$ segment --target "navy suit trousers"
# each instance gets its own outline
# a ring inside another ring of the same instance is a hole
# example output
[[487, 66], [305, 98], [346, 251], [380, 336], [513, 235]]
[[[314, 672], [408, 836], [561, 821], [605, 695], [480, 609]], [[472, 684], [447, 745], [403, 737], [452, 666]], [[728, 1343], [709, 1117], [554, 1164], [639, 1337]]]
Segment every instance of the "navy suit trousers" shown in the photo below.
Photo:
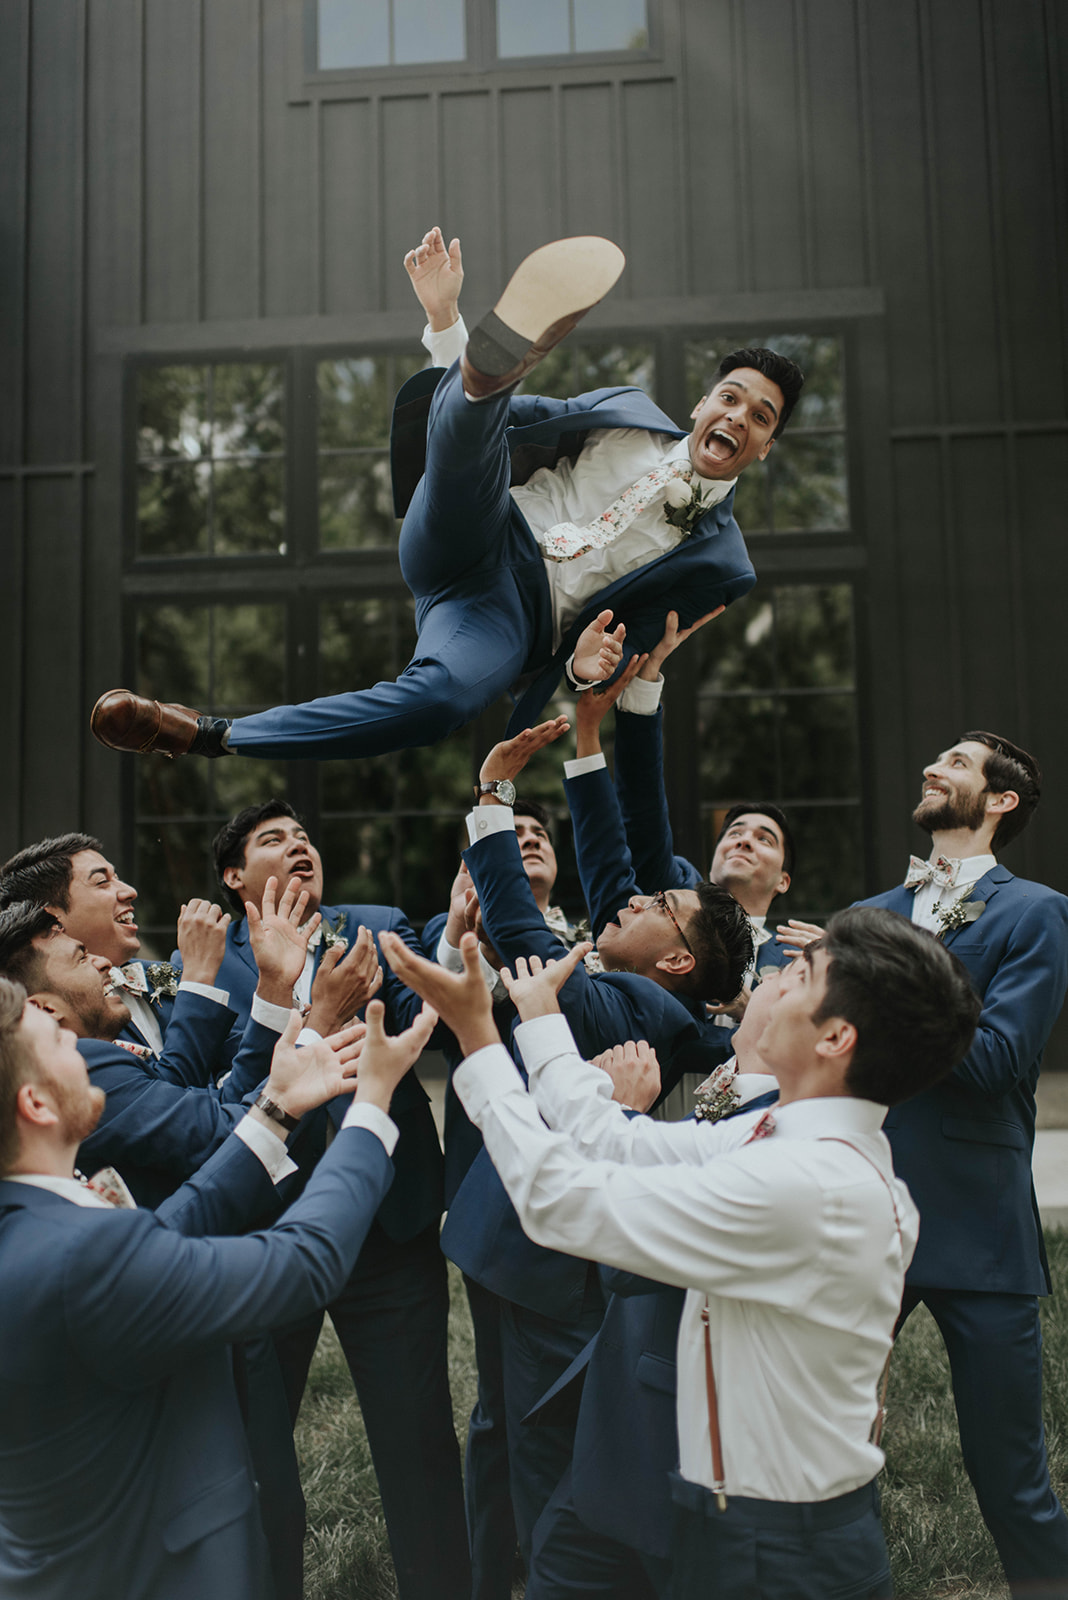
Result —
[[728, 1496], [727, 1510], [721, 1512], [709, 1490], [674, 1474], [671, 1480], [675, 1514], [671, 1600], [748, 1600], [827, 1600], [834, 1595], [844, 1600], [888, 1600], [894, 1591], [880, 1519], [878, 1495], [875, 1482], [829, 1501], [789, 1503]]
[[670, 1589], [670, 1563], [637, 1551], [591, 1529], [576, 1513], [572, 1491], [572, 1470], [568, 1468], [534, 1527], [530, 1572], [525, 1593], [526, 1600], [581, 1600], [588, 1596], [603, 1596], [610, 1600], [668, 1600]]
[[534, 609], [525, 590], [530, 584], [547, 586], [537, 545], [521, 520], [513, 515], [509, 492], [510, 462], [505, 439], [510, 392], [474, 405], [464, 398], [458, 368], [452, 367], [435, 392], [428, 429], [426, 467], [402, 526], [399, 549], [402, 574], [417, 602], [418, 644], [415, 657], [396, 681], [235, 719], [230, 732], [230, 748], [240, 754], [266, 759], [359, 757], [434, 743], [472, 720], [520, 678], [534, 642]]
[[905, 1290], [899, 1327], [919, 1302], [925, 1303], [939, 1327], [949, 1358], [963, 1457], [983, 1515], [996, 1546], [1013, 1594], [1033, 1600], [1068, 1600], [1068, 1520], [1050, 1484], [1042, 1414], [1042, 1337], [1036, 1296], [922, 1288], [908, 1285]]
[[515, 1518], [512, 1508], [501, 1336], [501, 1299], [465, 1275], [464, 1279], [474, 1331], [478, 1381], [477, 1398], [470, 1420], [465, 1457], [465, 1498], [472, 1567], [472, 1600], [510, 1600], [517, 1545]]
[[[355, 1269], [344, 1289], [327, 1307], [347, 1361], [364, 1419], [396, 1571], [400, 1600], [469, 1600], [471, 1583], [457, 1447], [447, 1380], [448, 1283], [436, 1222], [404, 1243], [389, 1238], [377, 1223], [372, 1224]], [[294, 1421], [322, 1322], [322, 1312], [274, 1336]]]

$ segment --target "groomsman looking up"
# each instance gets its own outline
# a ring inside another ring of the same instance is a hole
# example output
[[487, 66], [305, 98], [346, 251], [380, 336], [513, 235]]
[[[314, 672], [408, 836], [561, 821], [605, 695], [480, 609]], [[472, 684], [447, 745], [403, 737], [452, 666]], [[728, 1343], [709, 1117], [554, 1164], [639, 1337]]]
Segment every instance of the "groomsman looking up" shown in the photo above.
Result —
[[581, 945], [552, 968], [522, 961], [509, 988], [522, 1020], [516, 1038], [529, 1074], [529, 1092], [499, 1041], [471, 942], [465, 976], [446, 975], [387, 938], [382, 951], [408, 983], [435, 997], [467, 1056], [456, 1085], [528, 1233], [539, 1243], [687, 1289], [678, 1342], [679, 1475], [675, 1475], [674, 1600], [706, 1600], [712, 1573], [717, 1600], [842, 1595], [878, 1600], [892, 1593], [874, 1481], [884, 1457], [870, 1436], [879, 1411], [877, 1394], [919, 1220], [880, 1128], [887, 1108], [951, 1071], [971, 1041], [980, 1007], [961, 965], [930, 935], [888, 912], [864, 908], [836, 916], [821, 943], [785, 969], [757, 1049], [781, 1090], [778, 1107], [711, 1126], [627, 1117], [601, 1071], [582, 1062], [555, 999], [581, 955]]

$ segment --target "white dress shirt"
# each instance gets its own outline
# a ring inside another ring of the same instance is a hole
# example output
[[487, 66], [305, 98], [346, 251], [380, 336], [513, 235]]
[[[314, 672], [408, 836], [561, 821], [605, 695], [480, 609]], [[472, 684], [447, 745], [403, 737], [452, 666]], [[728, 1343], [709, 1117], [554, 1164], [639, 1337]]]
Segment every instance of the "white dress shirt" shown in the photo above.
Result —
[[[526, 484], [512, 487], [511, 496], [537, 539], [564, 522], [584, 527], [593, 523], [621, 494], [649, 472], [671, 462], [690, 466], [688, 439], [641, 429], [590, 429], [577, 460], [561, 459], [554, 468], [538, 468]], [[686, 535], [664, 517], [664, 494], [662, 490], [610, 544], [564, 562], [548, 560], [544, 563], [552, 600], [554, 650], [583, 607], [605, 587], [677, 546]], [[422, 340], [436, 365], [450, 366], [462, 354], [468, 338], [462, 317], [441, 333], [425, 328]], [[694, 473], [691, 483], [709, 504], [724, 498], [736, 481], [707, 480]]]
[[611, 1082], [579, 1058], [565, 1020], [557, 1015], [521, 1025], [517, 1035], [530, 1079], [530, 1094], [502, 1045], [481, 1050], [462, 1064], [453, 1081], [532, 1240], [688, 1289], [678, 1346], [678, 1418], [681, 1472], [688, 1480], [713, 1487], [700, 1313], [708, 1296], [727, 1493], [795, 1503], [828, 1499], [869, 1482], [882, 1467], [883, 1453], [868, 1440], [877, 1409], [877, 1391], [918, 1230], [918, 1215], [904, 1185], [894, 1177], [881, 1106], [851, 1098], [806, 1099], [775, 1109], [775, 1135], [744, 1146], [759, 1111], [714, 1124], [628, 1118], [611, 1100]]
[[[993, 853], [959, 859], [956, 882], [948, 888], [932, 880], [918, 888], [914, 894], [911, 917], [914, 924], [937, 933], [940, 925], [938, 912], [946, 910], [966, 896], [974, 884], [998, 864]], [[937, 857], [937, 852], [930, 857], [932, 864]]]
[[[158, 1013], [152, 1005], [147, 994], [147, 977], [145, 993], [139, 992], [131, 986], [122, 968], [112, 966], [110, 973], [111, 981], [130, 1011], [132, 1021], [157, 1056], [163, 1052], [163, 1037]], [[224, 1007], [229, 1004], [229, 991], [182, 978], [177, 991], [194, 993]]]

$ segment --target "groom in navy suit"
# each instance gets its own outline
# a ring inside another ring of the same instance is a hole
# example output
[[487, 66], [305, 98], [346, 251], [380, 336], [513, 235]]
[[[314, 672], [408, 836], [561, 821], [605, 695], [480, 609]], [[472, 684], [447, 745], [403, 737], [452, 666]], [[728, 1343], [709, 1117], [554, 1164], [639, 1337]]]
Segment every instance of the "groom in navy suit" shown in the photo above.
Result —
[[971, 731], [924, 769], [921, 798], [912, 818], [933, 840], [929, 860], [913, 859], [903, 885], [867, 902], [899, 912], [938, 934], [965, 966], [984, 1004], [974, 1042], [966, 1057], [942, 1083], [890, 1111], [885, 1122], [897, 1172], [907, 1184], [922, 1216], [919, 1243], [908, 1273], [901, 1320], [922, 1300], [937, 1321], [948, 1351], [965, 1463], [1015, 1597], [1068, 1595], [1068, 1522], [1050, 1484], [1041, 1411], [1042, 1379], [1038, 1298], [1051, 1289], [1031, 1171], [1035, 1124], [1035, 1091], [1043, 1051], [1068, 987], [1068, 899], [1045, 886], [1017, 878], [997, 862], [996, 853], [1023, 831], [1040, 797], [1040, 773], [1031, 755], [1009, 741], [986, 731]]
[[[395, 1089], [391, 1113], [400, 1132], [393, 1158], [395, 1180], [371, 1226], [352, 1275], [328, 1307], [356, 1387], [381, 1494], [401, 1600], [469, 1600], [470, 1573], [459, 1458], [447, 1376], [448, 1286], [438, 1231], [443, 1202], [442, 1154], [427, 1095], [412, 1069]], [[322, 911], [322, 937], [310, 948], [304, 974], [296, 984], [296, 999], [311, 1006], [307, 1021], [327, 1033], [361, 1007], [380, 984], [389, 1032], [403, 1032], [418, 1014], [422, 1003], [389, 970], [379, 967], [374, 939], [383, 931], [395, 931], [416, 952], [422, 949], [402, 910], [389, 906], [323, 904], [322, 859], [289, 804], [276, 800], [238, 812], [220, 831], [214, 843], [215, 865], [236, 911], [247, 901], [259, 904], [267, 878], [298, 879], [309, 895], [308, 912]], [[232, 1007], [244, 1021], [258, 977], [244, 918], [230, 925], [218, 982], [228, 990]], [[294, 1418], [297, 1412], [322, 1320], [320, 1311], [275, 1339]], [[314, 1160], [323, 1149], [325, 1125], [304, 1140], [303, 1161]], [[326, 1108], [335, 1126], [345, 1111], [343, 1101]], [[354, 984], [345, 975], [355, 967], [359, 978]], [[335, 998], [323, 1002], [327, 986]], [[349, 950], [337, 961], [339, 945]]]
[[231, 724], [117, 689], [101, 697], [92, 714], [93, 733], [113, 749], [217, 756], [229, 751], [258, 758], [352, 757], [429, 744], [469, 722], [508, 689], [517, 697], [509, 734], [534, 723], [565, 670], [576, 688], [611, 677], [619, 662], [625, 632], [627, 651], [653, 649], [673, 608], [685, 624], [749, 591], [756, 579], [732, 510], [734, 481], [749, 464], [766, 457], [798, 399], [804, 377], [791, 361], [769, 350], [749, 348], [728, 355], [693, 411], [688, 435], [637, 388], [601, 389], [566, 401], [513, 393], [516, 383], [613, 284], [623, 264], [620, 251], [604, 239], [571, 239], [544, 246], [520, 265], [501, 299], [468, 339], [457, 309], [462, 274], [459, 242], [447, 248], [435, 227], [405, 262], [428, 319], [431, 356], [449, 369], [420, 372], [398, 395], [391, 443], [396, 507], [405, 517], [399, 548], [401, 571], [416, 601], [417, 655], [395, 682], [239, 718]]

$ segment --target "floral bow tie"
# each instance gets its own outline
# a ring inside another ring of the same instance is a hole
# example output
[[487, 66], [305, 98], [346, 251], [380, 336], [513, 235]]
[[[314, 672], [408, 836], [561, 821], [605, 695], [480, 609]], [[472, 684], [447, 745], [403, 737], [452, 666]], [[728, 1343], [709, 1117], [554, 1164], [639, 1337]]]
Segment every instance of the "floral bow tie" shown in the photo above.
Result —
[[121, 967], [111, 966], [109, 977], [113, 988], [124, 989], [135, 994], [148, 995], [149, 985], [143, 967], [137, 963], [130, 963]]
[[933, 863], [924, 861], [912, 854], [910, 858], [909, 868], [904, 880], [904, 888], [914, 891], [930, 882], [947, 888], [955, 885], [961, 862], [940, 855]]

